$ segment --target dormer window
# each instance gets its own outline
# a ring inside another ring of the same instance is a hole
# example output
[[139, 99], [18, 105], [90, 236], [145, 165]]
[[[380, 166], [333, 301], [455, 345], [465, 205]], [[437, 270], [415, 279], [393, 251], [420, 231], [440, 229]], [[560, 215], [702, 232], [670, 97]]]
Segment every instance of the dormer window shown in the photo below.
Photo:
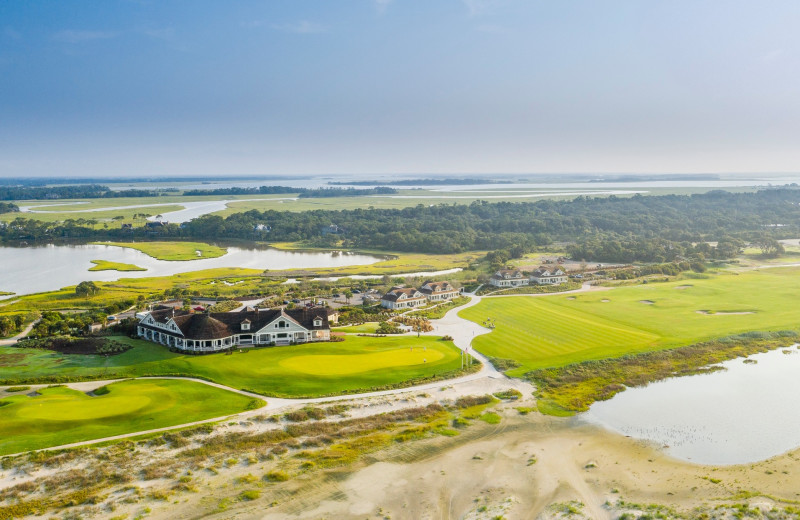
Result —
[[319, 318], [315, 318], [317, 319], [314, 319], [313, 323], [315, 327], [319, 327], [322, 326], [322, 320]]
[[248, 320], [244, 320], [241, 324], [241, 330], [246, 331], [250, 330], [250, 321]]

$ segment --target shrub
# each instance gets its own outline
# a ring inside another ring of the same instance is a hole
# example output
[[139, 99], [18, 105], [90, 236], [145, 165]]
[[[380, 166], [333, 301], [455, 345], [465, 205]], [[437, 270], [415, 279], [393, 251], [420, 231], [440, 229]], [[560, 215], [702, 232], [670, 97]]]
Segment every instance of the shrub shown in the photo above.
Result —
[[262, 479], [269, 482], [281, 482], [288, 481], [290, 477], [286, 471], [274, 470], [265, 474]]
[[250, 501], [258, 499], [260, 496], [260, 492], [257, 490], [249, 490], [243, 492], [239, 494], [239, 499], [245, 501]]

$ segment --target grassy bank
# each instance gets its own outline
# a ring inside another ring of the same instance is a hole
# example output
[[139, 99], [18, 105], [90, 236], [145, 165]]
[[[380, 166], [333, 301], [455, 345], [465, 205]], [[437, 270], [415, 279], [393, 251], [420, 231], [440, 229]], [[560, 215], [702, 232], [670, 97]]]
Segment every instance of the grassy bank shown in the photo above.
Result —
[[196, 382], [173, 380], [135, 380], [110, 384], [98, 395], [91, 395], [64, 387], [43, 388], [36, 396], [18, 395], [0, 399], [0, 455], [83, 441], [132, 432], [159, 428], [232, 414], [263, 405], [261, 401]]
[[753, 330], [763, 331], [794, 330], [800, 317], [795, 304], [800, 285], [800, 271], [796, 267], [733, 273], [728, 272], [670, 282], [616, 288], [612, 290], [532, 298], [523, 296], [485, 299], [478, 305], [461, 311], [460, 316], [482, 324], [489, 317], [496, 327], [491, 333], [477, 337], [472, 344], [477, 350], [492, 357], [516, 360], [521, 365], [508, 373], [518, 377], [532, 370], [569, 365], [584, 361], [620, 357], [624, 355], [686, 346]]
[[453, 376], [460, 367], [459, 351], [452, 343], [433, 337], [391, 337], [379, 338], [348, 336], [344, 342], [310, 344], [246, 350], [242, 353], [193, 356], [169, 352], [165, 347], [144, 341], [119, 338], [114, 339], [134, 345], [132, 349], [116, 356], [65, 355], [49, 351], [0, 346], [0, 380], [8, 384], [39, 382], [61, 382], [77, 380], [152, 375], [179, 375], [197, 377], [236, 388], [249, 390], [265, 395], [289, 397], [312, 397], [405, 386], [417, 382]]
[[104, 271], [111, 270], [124, 272], [137, 271], [146, 271], [147, 269], [135, 265], [101, 260], [91, 260], [91, 263], [95, 264], [95, 266], [90, 268], [89, 271]]
[[791, 345], [798, 340], [798, 334], [791, 330], [771, 333], [748, 333], [680, 348], [625, 356], [620, 358], [588, 361], [561, 367], [536, 370], [529, 372], [524, 376], [536, 384], [539, 410], [549, 415], [570, 415], [587, 410], [593, 402], [609, 399], [627, 387], [636, 387], [667, 378], [702, 373], [716, 370], [712, 365], [728, 360], [770, 350], [778, 347]]
[[159, 260], [172, 261], [186, 261], [209, 258], [214, 258], [222, 256], [227, 253], [227, 249], [213, 245], [199, 242], [183, 242], [161, 241], [154, 241], [152, 242], [95, 242], [96, 244], [114, 246], [135, 249]]

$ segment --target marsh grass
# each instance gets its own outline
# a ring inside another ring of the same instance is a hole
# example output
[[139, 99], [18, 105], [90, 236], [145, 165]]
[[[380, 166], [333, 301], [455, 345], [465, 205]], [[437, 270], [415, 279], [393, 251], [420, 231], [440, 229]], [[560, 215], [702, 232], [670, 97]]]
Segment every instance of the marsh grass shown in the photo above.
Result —
[[578, 363], [561, 367], [530, 371], [524, 376], [536, 384], [537, 407], [542, 414], [564, 416], [588, 410], [592, 402], [609, 399], [627, 387], [636, 387], [667, 378], [711, 372], [719, 369], [716, 364], [728, 360], [791, 345], [797, 341], [798, 335], [793, 330], [772, 332], [750, 332], [680, 348], [630, 355], [619, 358]]

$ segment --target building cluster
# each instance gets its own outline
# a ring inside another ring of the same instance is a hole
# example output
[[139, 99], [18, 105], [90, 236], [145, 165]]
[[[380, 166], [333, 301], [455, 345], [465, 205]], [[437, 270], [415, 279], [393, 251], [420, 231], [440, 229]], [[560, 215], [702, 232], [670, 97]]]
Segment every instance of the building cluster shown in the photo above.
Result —
[[567, 282], [568, 278], [565, 272], [560, 267], [549, 267], [541, 266], [528, 275], [526, 275], [521, 271], [517, 269], [500, 269], [491, 276], [490, 280], [490, 284], [500, 288], [507, 288], [523, 286], [534, 284], [539, 285], [557, 285]]
[[425, 281], [420, 288], [396, 286], [381, 297], [381, 306], [392, 310], [399, 309], [406, 309], [424, 306], [429, 302], [438, 303], [451, 300], [459, 295], [460, 291], [452, 286], [449, 282], [445, 281], [436, 282], [432, 281]]

